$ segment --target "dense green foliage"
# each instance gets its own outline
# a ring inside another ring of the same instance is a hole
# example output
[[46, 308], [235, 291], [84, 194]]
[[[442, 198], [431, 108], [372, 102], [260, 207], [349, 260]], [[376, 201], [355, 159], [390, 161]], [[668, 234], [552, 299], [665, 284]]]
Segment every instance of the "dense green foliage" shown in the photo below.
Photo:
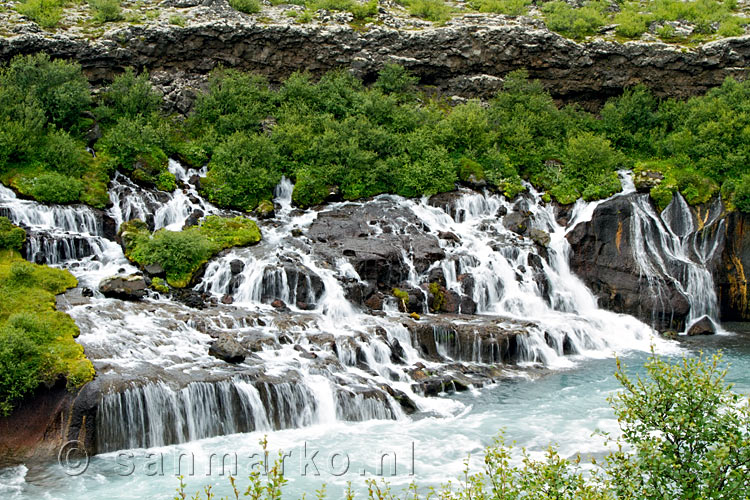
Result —
[[121, 224], [120, 235], [125, 246], [125, 254], [131, 260], [143, 266], [154, 264], [161, 265], [165, 272], [169, 285], [180, 288], [187, 286], [195, 272], [220, 250], [234, 246], [244, 246], [257, 243], [261, 238], [260, 232], [254, 221], [242, 217], [226, 218], [215, 216], [207, 216], [199, 226], [195, 226], [179, 231], [170, 231], [163, 229], [151, 234], [146, 224], [137, 219]]
[[123, 18], [120, 0], [87, 0], [92, 13], [92, 17], [96, 23], [103, 23], [121, 20]]
[[78, 65], [61, 61], [52, 61], [44, 54], [15, 57], [7, 67], [0, 69], [0, 119], [5, 123], [0, 133], [0, 180], [24, 194], [45, 202], [64, 203], [80, 201], [103, 207], [109, 200], [105, 189], [108, 178], [91, 155], [86, 152], [83, 137], [92, 120], [83, 113], [91, 107], [90, 91]]
[[257, 0], [229, 0], [230, 6], [236, 10], [247, 14], [251, 14], [255, 13], [260, 12], [261, 8], [261, 3]]
[[26, 234], [25, 230], [12, 224], [8, 218], [4, 217], [0, 217], [0, 250], [9, 250], [20, 251], [26, 238]]
[[[102, 208], [110, 202], [107, 187], [111, 175], [117, 168], [137, 181], [164, 190], [174, 190], [175, 177], [167, 171], [167, 156], [176, 153], [176, 140], [172, 122], [160, 114], [161, 96], [153, 90], [146, 74], [136, 75], [129, 69], [100, 95], [97, 104], [92, 99], [88, 83], [77, 64], [63, 61], [52, 61], [44, 54], [15, 57], [7, 67], [0, 69], [0, 118], [5, 124], [0, 133], [0, 181], [41, 202], [54, 203], [82, 202]], [[104, 135], [95, 145], [98, 155], [94, 157], [86, 151], [88, 136], [98, 128]]]
[[213, 75], [208, 92], [200, 96], [187, 125], [190, 149], [198, 152], [196, 165], [208, 160], [209, 171], [202, 188], [207, 197], [219, 205], [248, 211], [272, 195], [272, 189], [283, 174], [296, 180], [293, 201], [303, 207], [323, 202], [334, 191], [349, 200], [389, 192], [411, 197], [452, 190], [457, 181], [483, 180], [511, 198], [523, 190], [523, 178], [562, 203], [603, 198], [621, 190], [616, 170], [626, 168], [654, 168], [666, 178], [651, 194], [662, 208], [676, 191], [681, 192], [692, 205], [706, 202], [726, 183], [724, 191], [728, 200], [743, 189], [735, 180], [747, 172], [750, 138], [744, 136], [750, 121], [747, 109], [750, 85], [729, 79], [723, 86], [688, 101], [658, 100], [644, 87], [629, 88], [621, 97], [610, 100], [602, 109], [600, 119], [573, 106], [559, 108], [538, 82], [530, 81], [522, 71], [507, 76], [504, 88], [487, 106], [473, 101], [451, 107], [440, 101], [419, 102], [413, 79], [399, 66], [388, 66], [370, 89], [345, 72], [331, 72], [316, 83], [304, 74], [295, 74], [274, 92], [262, 78], [229, 70]]
[[[0, 250], [0, 322], [0, 415], [7, 415], [18, 401], [33, 391], [41, 384], [53, 384], [61, 377], [65, 377], [69, 388], [76, 388], [93, 379], [94, 370], [89, 360], [85, 358], [83, 348], [73, 340], [80, 332], [71, 317], [56, 310], [54, 296], [77, 284], [76, 279], [66, 271], [30, 263], [22, 259], [15, 250]], [[5, 222], [0, 219], [0, 243], [8, 236]], [[12, 235], [11, 247], [18, 244], [17, 235]]]
[[[429, 488], [426, 494], [413, 482], [401, 494], [393, 491], [386, 481], [365, 480], [367, 500], [439, 498], [443, 500], [584, 500], [745, 499], [750, 488], [750, 400], [733, 392], [724, 381], [726, 370], [721, 368], [721, 356], [686, 358], [672, 365], [653, 354], [646, 365], [648, 379], [631, 379], [618, 363], [617, 378], [625, 389], [610, 399], [622, 432], [611, 439], [618, 449], [584, 471], [580, 458], [562, 458], [554, 447], [550, 447], [543, 458], [535, 459], [523, 449], [520, 455], [500, 437], [484, 451], [484, 470], [472, 474], [467, 463], [464, 475], [455, 483], [449, 482], [437, 489]], [[260, 470], [251, 472], [247, 489], [240, 489], [235, 478], [230, 478], [234, 493], [231, 498], [249, 497], [258, 500], [276, 500], [284, 497], [283, 453], [279, 452], [279, 457], [262, 477]], [[208, 486], [203, 492], [190, 497], [199, 500], [217, 500], [216, 496]], [[188, 498], [184, 481], [181, 477], [175, 500]], [[324, 484], [313, 496], [320, 499], [328, 498]], [[355, 496], [350, 483], [343, 497], [352, 500]], [[267, 453], [268, 444], [264, 437], [260, 444]]]
[[[580, 197], [590, 200], [606, 197], [621, 189], [615, 171], [626, 167], [657, 173], [664, 180], [652, 189], [653, 199], [663, 208], [679, 190], [691, 204], [704, 203], [720, 191], [729, 204], [748, 211], [747, 165], [750, 154], [750, 85], [730, 79], [705, 95], [685, 101], [656, 99], [645, 87], [634, 87], [606, 103], [598, 117], [572, 106], [559, 107], [542, 87], [521, 71], [507, 75], [503, 90], [487, 104], [471, 101], [454, 106], [416, 91], [416, 79], [400, 66], [387, 65], [370, 88], [343, 70], [330, 72], [316, 82], [306, 74], [294, 74], [275, 90], [261, 77], [232, 70], [219, 70], [211, 76], [208, 91], [198, 96], [193, 113], [181, 125], [160, 113], [161, 98], [145, 75], [127, 70], [93, 101], [79, 67], [40, 55], [17, 57], [0, 74], [0, 115], [7, 125], [0, 131], [0, 181], [39, 201], [55, 203], [83, 202], [102, 207], [108, 203], [107, 182], [116, 169], [131, 176], [137, 182], [170, 191], [178, 184], [167, 168], [168, 156], [175, 156], [196, 168], [208, 164], [208, 173], [201, 186], [206, 197], [218, 205], [248, 212], [272, 197], [272, 188], [284, 174], [296, 182], [293, 201], [303, 207], [318, 204], [332, 196], [355, 199], [386, 193], [417, 197], [452, 190], [457, 182], [483, 182], [511, 198], [524, 190], [523, 179], [545, 192], [544, 197], [568, 204]], [[95, 121], [103, 136], [95, 143], [96, 159], [84, 150], [84, 136]]]

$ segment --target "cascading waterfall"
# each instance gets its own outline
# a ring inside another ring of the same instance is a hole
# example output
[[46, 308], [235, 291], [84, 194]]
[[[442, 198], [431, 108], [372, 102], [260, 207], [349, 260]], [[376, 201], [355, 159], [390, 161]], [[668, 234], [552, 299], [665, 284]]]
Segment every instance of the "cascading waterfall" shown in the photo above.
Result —
[[[647, 279], [651, 293], [662, 301], [662, 311], [667, 311], [667, 286], [672, 283], [685, 297], [691, 307], [686, 322], [686, 330], [697, 320], [706, 315], [717, 327], [719, 316], [718, 301], [711, 273], [707, 267], [722, 242], [724, 220], [719, 218], [721, 200], [715, 200], [714, 205], [709, 212], [710, 218], [702, 223], [701, 231], [696, 228], [693, 215], [681, 194], [677, 194], [660, 216], [655, 212], [646, 195], [640, 195], [632, 199], [634, 217], [630, 228], [633, 245], [633, 254], [643, 276]], [[713, 225], [719, 225], [715, 231], [708, 231]]]
[[[305, 237], [289, 238], [293, 231], [303, 235], [319, 215], [315, 210], [292, 210], [292, 183], [285, 177], [275, 189], [276, 218], [261, 225], [264, 240], [255, 247], [233, 248], [210, 262], [196, 290], [233, 303], [197, 312], [168, 299], [151, 296], [141, 303], [124, 303], [96, 295], [91, 302], [68, 310], [82, 329], [80, 340], [99, 371], [103, 394], [97, 412], [98, 451], [166, 445], [225, 434], [306, 426], [338, 420], [404, 419], [403, 399], [412, 400], [417, 409], [446, 415], [457, 409], [446, 401], [424, 398], [409, 371], [418, 363], [435, 372], [459, 362], [480, 366], [500, 363], [541, 364], [549, 367], [570, 366], [569, 354], [599, 357], [618, 350], [647, 349], [655, 340], [649, 327], [631, 317], [598, 309], [595, 297], [569, 269], [566, 230], [556, 222], [552, 207], [542, 203], [537, 192], [523, 202], [533, 228], [549, 233], [550, 243], [543, 248], [505, 228], [502, 214], [519, 208], [500, 196], [463, 191], [448, 211], [421, 201], [389, 196], [376, 198], [422, 224], [410, 230], [454, 234], [454, 241], [439, 240], [445, 256], [422, 269], [415, 260], [417, 249], [407, 243], [400, 250], [406, 284], [428, 296], [421, 286], [435, 270], [442, 271], [447, 289], [476, 303], [477, 314], [452, 318], [451, 325], [428, 325], [436, 352], [426, 353], [412, 325], [407, 324], [393, 297], [385, 297], [382, 314], [367, 314], [347, 299], [346, 285], [368, 286], [345, 255], [333, 258], [319, 253]], [[116, 243], [105, 238], [102, 214], [85, 207], [49, 207], [17, 198], [11, 190], [0, 186], [0, 214], [29, 229], [27, 255], [32, 259], [70, 268], [82, 284], [94, 289], [102, 278], [122, 272], [135, 272]], [[118, 173], [112, 181], [110, 194], [113, 205], [106, 214], [118, 225], [135, 217], [145, 220], [156, 229], [178, 230], [197, 215], [227, 214], [203, 200], [189, 179], [206, 171], [187, 170], [171, 159], [168, 167], [181, 185], [173, 194], [144, 189]], [[670, 268], [687, 296], [700, 297], [712, 283], [705, 264], [711, 260], [716, 247], [713, 234], [676, 224], [690, 212], [678, 202], [661, 220], [646, 203], [638, 216], [653, 228], [643, 245], [663, 245]], [[231, 366], [206, 354], [211, 340], [225, 332], [252, 346], [252, 355], [243, 363]], [[590, 217], [597, 203], [578, 202], [573, 214], [574, 223]], [[695, 316], [715, 313], [715, 303], [695, 307]], [[385, 220], [372, 225], [372, 239], [384, 234]], [[522, 333], [487, 334], [487, 324], [503, 332], [522, 328]], [[328, 210], [364, 204], [335, 203]], [[285, 308], [270, 306], [280, 299]], [[422, 313], [431, 317], [425, 304]]]

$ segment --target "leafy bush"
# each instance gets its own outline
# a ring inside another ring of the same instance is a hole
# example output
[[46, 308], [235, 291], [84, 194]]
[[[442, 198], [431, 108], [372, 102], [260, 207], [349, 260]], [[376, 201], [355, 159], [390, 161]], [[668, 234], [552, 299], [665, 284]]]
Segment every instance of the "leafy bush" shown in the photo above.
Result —
[[44, 28], [52, 28], [56, 27], [62, 17], [64, 1], [60, 0], [25, 0], [15, 6], [16, 11], [32, 20]]
[[178, 26], [183, 27], [186, 25], [186, 19], [183, 15], [174, 14], [169, 17], [169, 22], [170, 24]]
[[406, 4], [409, 12], [411, 15], [437, 23], [442, 23], [451, 18], [451, 8], [442, 0], [408, 0]]
[[15, 92], [17, 97], [28, 106], [36, 104], [42, 108], [48, 121], [58, 127], [67, 129], [78, 124], [83, 111], [89, 108], [91, 100], [88, 82], [83, 75], [79, 64], [60, 60], [51, 60], [44, 52], [32, 55], [14, 57], [8, 66], [0, 72], [0, 87], [7, 87], [6, 92]]
[[204, 192], [210, 200], [221, 205], [247, 211], [254, 209], [260, 201], [271, 198], [274, 187], [281, 177], [277, 170], [279, 159], [275, 144], [266, 135], [250, 135], [237, 132], [218, 145], [210, 162], [208, 174], [201, 184]]
[[61, 376], [67, 378], [68, 387], [72, 390], [91, 380], [94, 374], [93, 365], [84, 357], [83, 348], [73, 340], [78, 334], [78, 329], [70, 316], [54, 310], [56, 295], [78, 284], [69, 272], [25, 262], [15, 250], [0, 251], [0, 295], [3, 299], [0, 303], [0, 415], [7, 415], [21, 399], [36, 389], [41, 383], [52, 384]]
[[120, 4], [120, 0], [87, 0], [90, 8], [92, 12], [92, 16], [95, 22], [102, 23], [121, 20], [123, 18], [122, 13], [122, 9]]
[[602, 7], [599, 3], [590, 1], [585, 3], [582, 7], [576, 8], [566, 2], [556, 0], [543, 4], [542, 9], [545, 16], [545, 21], [550, 30], [552, 30], [574, 39], [581, 39], [587, 36], [595, 34], [597, 30], [605, 24], [606, 20], [602, 12]]
[[418, 79], [410, 74], [404, 67], [396, 64], [386, 64], [379, 73], [376, 81], [374, 87], [381, 90], [384, 94], [395, 94], [401, 96], [406, 96], [413, 92]]
[[236, 10], [248, 14], [252, 14], [260, 12], [261, 8], [261, 3], [257, 0], [229, 0], [230, 6]]
[[181, 231], [160, 230], [151, 235], [145, 223], [135, 220], [122, 224], [120, 230], [120, 236], [125, 246], [125, 254], [131, 260], [143, 266], [154, 264], [160, 264], [165, 270], [168, 284], [179, 289], [188, 285], [194, 273], [219, 251], [234, 246], [244, 246], [259, 242], [261, 238], [260, 231], [252, 220], [240, 217], [230, 218], [223, 218], [216, 216], [209, 216], [198, 226], [194, 226]]
[[159, 111], [161, 104], [161, 96], [150, 83], [148, 74], [144, 72], [138, 75], [131, 68], [127, 68], [123, 74], [115, 78], [112, 83], [102, 94], [100, 105], [97, 109], [100, 121], [115, 121], [120, 117], [135, 118], [140, 115], [146, 117], [152, 116]]
[[12, 224], [8, 218], [4, 217], [0, 217], [0, 250], [11, 250], [20, 251], [22, 246], [26, 239], [26, 234], [25, 230]]
[[617, 25], [615, 29], [617, 34], [628, 38], [637, 38], [647, 31], [649, 23], [651, 22], [650, 16], [642, 13], [635, 9], [624, 9], [616, 15], [613, 20]]
[[531, 4], [531, 0], [479, 0], [475, 2], [472, 2], [472, 6], [481, 12], [496, 13], [511, 16], [519, 16], [527, 14], [528, 8]]
[[55, 172], [46, 172], [30, 179], [28, 188], [22, 190], [27, 192], [37, 200], [44, 203], [72, 203], [79, 200], [83, 189], [83, 185], [81, 181]]
[[733, 195], [733, 202], [737, 209], [750, 214], [750, 173], [749, 173], [742, 176], [736, 184]]

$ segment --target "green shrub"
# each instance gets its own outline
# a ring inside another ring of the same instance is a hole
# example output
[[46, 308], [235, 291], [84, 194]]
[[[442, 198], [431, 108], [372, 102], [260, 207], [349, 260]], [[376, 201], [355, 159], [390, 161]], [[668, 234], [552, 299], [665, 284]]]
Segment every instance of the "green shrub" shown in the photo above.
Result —
[[136, 75], [132, 68], [127, 68], [123, 74], [116, 77], [108, 88], [102, 93], [101, 104], [97, 111], [100, 121], [115, 121], [120, 117], [135, 118], [140, 115], [147, 117], [154, 115], [159, 111], [161, 104], [161, 95], [154, 89], [149, 80], [149, 76], [146, 72]]
[[158, 292], [165, 294], [169, 293], [169, 288], [166, 282], [162, 279], [158, 277], [153, 277], [151, 281], [150, 287]]
[[60, 0], [24, 0], [22, 3], [16, 4], [15, 8], [17, 12], [29, 18], [44, 28], [52, 28], [56, 27], [62, 17], [64, 1]]
[[238, 132], [228, 137], [224, 142], [217, 146], [209, 165], [208, 174], [201, 184], [205, 193], [211, 201], [220, 205], [250, 212], [262, 200], [271, 198], [274, 186], [279, 182], [281, 176], [276, 169], [279, 161], [277, 149], [272, 141], [266, 135], [250, 135]]
[[80, 180], [54, 172], [46, 172], [23, 181], [21, 191], [27, 193], [37, 200], [44, 203], [72, 203], [79, 200], [83, 189], [83, 184]]
[[599, 3], [590, 1], [585, 3], [582, 7], [576, 8], [563, 1], [556, 0], [545, 4], [541, 7], [545, 17], [545, 21], [549, 29], [560, 33], [574, 39], [581, 39], [587, 36], [595, 34], [599, 28], [605, 24], [606, 20], [602, 12], [602, 7]]
[[581, 196], [584, 200], [589, 201], [604, 199], [609, 197], [621, 191], [622, 187], [619, 177], [616, 172], [605, 172], [590, 180], [584, 188], [581, 194]]
[[740, 36], [745, 33], [745, 26], [749, 21], [736, 17], [730, 17], [721, 23], [718, 30], [718, 34], [722, 37], [727, 37]]
[[733, 203], [737, 209], [746, 213], [750, 213], [750, 173], [749, 173], [742, 176], [736, 184], [733, 195]]
[[394, 94], [402, 96], [412, 93], [419, 79], [413, 76], [402, 66], [395, 64], [386, 64], [379, 72], [374, 87], [381, 90], [384, 94]]
[[0, 217], [0, 250], [11, 250], [20, 251], [26, 239], [26, 234], [25, 230], [12, 224], [8, 218], [4, 217]]
[[95, 22], [102, 23], [122, 20], [122, 9], [120, 4], [120, 0], [87, 0], [90, 8], [92, 12], [92, 16]]
[[178, 26], [183, 27], [186, 25], [186, 18], [183, 16], [178, 14], [174, 14], [169, 17], [169, 22], [170, 24]]
[[231, 7], [240, 12], [247, 14], [252, 14], [260, 12], [261, 8], [261, 3], [257, 0], [228, 0]]
[[563, 155], [564, 166], [563, 171], [566, 176], [572, 179], [577, 179], [585, 182], [595, 178], [601, 173], [608, 173], [620, 166], [621, 156], [611, 146], [610, 141], [591, 132], [583, 132], [570, 138]]
[[348, 10], [352, 13], [355, 19], [360, 21], [365, 20], [377, 15], [378, 11], [378, 0], [370, 0], [366, 2], [362, 3], [354, 1]]
[[458, 176], [461, 181], [466, 182], [472, 180], [475, 182], [485, 180], [485, 175], [481, 165], [475, 161], [464, 157], [459, 160]]
[[519, 16], [527, 14], [528, 8], [531, 4], [531, 0], [480, 0], [472, 2], [472, 6], [481, 12], [496, 13], [511, 16]]
[[618, 35], [629, 38], [637, 38], [647, 31], [649, 23], [651, 22], [650, 16], [641, 13], [636, 10], [625, 9], [615, 15], [613, 20], [617, 25], [615, 30]]
[[130, 221], [122, 225], [119, 233], [125, 247], [125, 254], [131, 260], [143, 266], [154, 264], [160, 264], [166, 272], [167, 281], [172, 287], [183, 288], [189, 284], [195, 272], [217, 253], [223, 249], [235, 246], [244, 246], [259, 242], [261, 238], [260, 231], [252, 220], [240, 217], [230, 218], [223, 218], [216, 216], [209, 216], [198, 226], [194, 226], [181, 231], [160, 230], [151, 235], [145, 223], [138, 220]]
[[437, 23], [442, 23], [451, 18], [451, 8], [442, 0], [407, 0], [407, 6], [408, 10], [411, 15]]
[[82, 112], [88, 109], [91, 103], [89, 85], [82, 72], [79, 64], [60, 60], [51, 60], [44, 52], [32, 55], [14, 57], [8, 66], [0, 71], [0, 87], [14, 90], [19, 98], [29, 106], [35, 104], [41, 107], [48, 121], [61, 128], [68, 129], [77, 125], [81, 117]]

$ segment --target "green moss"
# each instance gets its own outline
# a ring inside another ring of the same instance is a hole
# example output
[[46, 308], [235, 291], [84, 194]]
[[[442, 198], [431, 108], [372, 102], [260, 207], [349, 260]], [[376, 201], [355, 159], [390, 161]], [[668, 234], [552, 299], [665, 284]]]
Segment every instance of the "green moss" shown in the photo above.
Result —
[[0, 414], [8, 414], [16, 403], [42, 383], [52, 384], [61, 376], [66, 378], [69, 389], [73, 390], [91, 380], [94, 375], [94, 368], [84, 354], [82, 347], [73, 340], [80, 333], [74, 321], [68, 315], [55, 310], [55, 295], [77, 285], [76, 279], [66, 271], [33, 264], [22, 259], [15, 250], [0, 250], [0, 295], [3, 299], [0, 303]]
[[166, 282], [162, 279], [158, 277], [152, 278], [150, 287], [158, 292], [165, 294], [169, 293], [169, 288]]
[[20, 251], [26, 239], [26, 234], [25, 230], [12, 224], [8, 218], [4, 217], [0, 217], [0, 250], [9, 250]]
[[429, 292], [433, 297], [433, 301], [432, 306], [433, 312], [440, 312], [444, 307], [446, 303], [445, 295], [442, 291], [440, 286], [437, 282], [433, 282], [429, 284]]
[[244, 246], [257, 243], [261, 240], [260, 231], [254, 221], [242, 217], [226, 218], [215, 216], [207, 216], [200, 225], [188, 228], [182, 231], [170, 231], [163, 229], [151, 235], [145, 223], [136, 219], [122, 224], [119, 234], [125, 248], [125, 255], [132, 261], [142, 266], [158, 264], [165, 270], [168, 284], [177, 288], [183, 288], [189, 284], [194, 274], [215, 255], [223, 249], [235, 246]]
[[393, 296], [399, 300], [399, 306], [402, 311], [407, 311], [407, 305], [409, 301], [409, 297], [408, 293], [397, 288], [393, 288], [392, 292]]

